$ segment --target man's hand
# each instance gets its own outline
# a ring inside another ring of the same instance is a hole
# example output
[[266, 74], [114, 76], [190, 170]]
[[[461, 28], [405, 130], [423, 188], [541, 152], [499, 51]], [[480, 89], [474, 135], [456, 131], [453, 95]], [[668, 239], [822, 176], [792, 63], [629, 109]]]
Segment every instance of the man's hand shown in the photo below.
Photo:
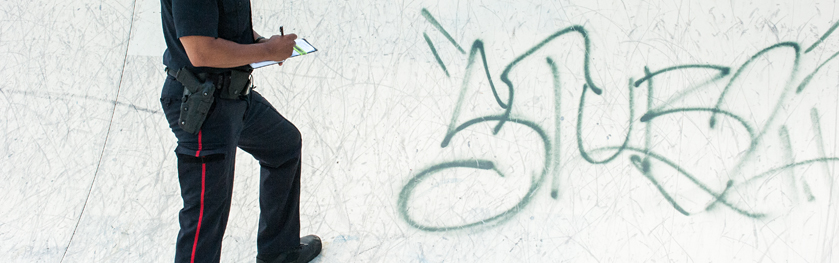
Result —
[[294, 34], [289, 34], [282, 36], [278, 35], [274, 35], [270, 37], [267, 41], [263, 43], [268, 51], [269, 56], [267, 60], [278, 61], [282, 61], [288, 58], [292, 55], [293, 49], [295, 45], [295, 41], [294, 40], [298, 37]]

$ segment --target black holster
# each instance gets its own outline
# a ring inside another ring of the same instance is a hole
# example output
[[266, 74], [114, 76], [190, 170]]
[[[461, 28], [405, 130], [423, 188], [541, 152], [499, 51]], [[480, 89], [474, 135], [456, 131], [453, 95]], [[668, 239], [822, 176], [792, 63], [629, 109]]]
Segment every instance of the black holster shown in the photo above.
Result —
[[250, 83], [250, 71], [244, 71], [234, 70], [228, 73], [213, 75], [201, 73], [197, 76], [189, 70], [182, 68], [175, 72], [167, 68], [167, 73], [179, 81], [184, 87], [179, 119], [178, 123], [181, 128], [188, 133], [197, 134], [206, 119], [209, 112], [214, 102], [216, 89], [220, 90], [218, 96], [225, 99], [237, 99], [248, 94], [251, 88]]

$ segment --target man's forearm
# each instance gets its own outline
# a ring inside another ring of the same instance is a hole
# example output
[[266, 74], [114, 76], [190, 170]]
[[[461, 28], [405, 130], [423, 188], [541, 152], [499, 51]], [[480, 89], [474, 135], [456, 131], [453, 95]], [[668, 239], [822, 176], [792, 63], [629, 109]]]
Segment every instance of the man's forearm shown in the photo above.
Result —
[[265, 46], [261, 43], [247, 45], [243, 44], [239, 44], [225, 39], [202, 36], [189, 36], [180, 38], [183, 43], [190, 61], [196, 67], [231, 68], [245, 65], [256, 62], [265, 61], [268, 55], [268, 51]]

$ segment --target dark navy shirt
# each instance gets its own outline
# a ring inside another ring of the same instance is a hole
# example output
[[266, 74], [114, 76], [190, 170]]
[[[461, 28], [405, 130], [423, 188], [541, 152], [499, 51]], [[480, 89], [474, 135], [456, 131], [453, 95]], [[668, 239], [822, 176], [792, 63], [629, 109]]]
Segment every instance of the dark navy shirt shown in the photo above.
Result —
[[[179, 38], [186, 36], [205, 36], [229, 40], [241, 44], [250, 44], [254, 43], [252, 24], [250, 0], [161, 0], [162, 21], [164, 38], [168, 47], [163, 56], [163, 63], [168, 67], [175, 70], [186, 67], [196, 72], [218, 73], [227, 70], [215, 68], [201, 67], [196, 68], [191, 63]], [[249, 68], [246, 64], [243, 68]]]

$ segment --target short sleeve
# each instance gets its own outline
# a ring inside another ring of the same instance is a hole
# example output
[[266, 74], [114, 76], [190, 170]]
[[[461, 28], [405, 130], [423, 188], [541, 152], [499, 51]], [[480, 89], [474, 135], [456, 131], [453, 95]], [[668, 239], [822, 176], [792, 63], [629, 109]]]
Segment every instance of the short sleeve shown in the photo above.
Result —
[[177, 38], [188, 36], [205, 36], [218, 38], [219, 13], [219, 9], [217, 0], [172, 0], [172, 12]]

